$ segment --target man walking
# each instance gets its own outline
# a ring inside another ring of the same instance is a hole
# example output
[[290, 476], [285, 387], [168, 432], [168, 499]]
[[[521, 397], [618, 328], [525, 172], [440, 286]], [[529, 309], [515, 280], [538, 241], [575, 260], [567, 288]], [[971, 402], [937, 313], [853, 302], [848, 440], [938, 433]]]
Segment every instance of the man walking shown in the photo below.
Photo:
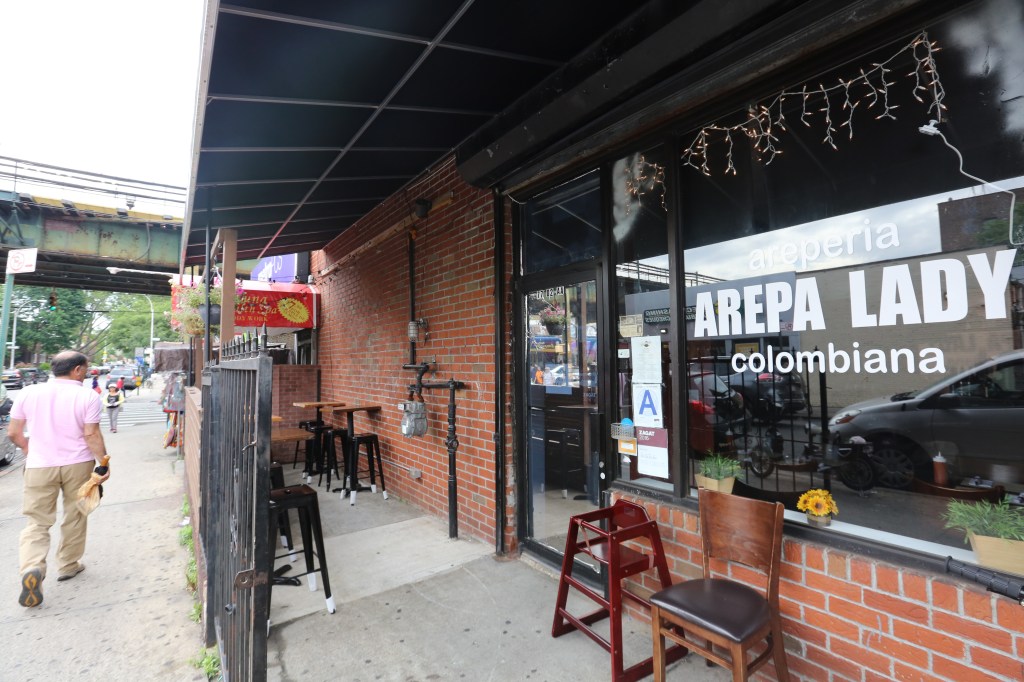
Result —
[[[15, 397], [8, 433], [11, 441], [26, 453], [24, 476], [23, 513], [29, 521], [20, 536], [19, 556], [22, 588], [18, 603], [26, 607], [38, 606], [43, 598], [41, 585], [46, 574], [46, 562], [50, 544], [50, 529], [56, 519], [57, 495], [62, 494], [64, 512], [60, 530], [61, 537], [56, 554], [58, 581], [70, 580], [86, 568], [80, 560], [84, 553], [86, 541], [87, 517], [76, 505], [79, 487], [89, 481], [96, 463], [107, 454], [100, 428], [102, 409], [100, 396], [83, 384], [88, 372], [87, 356], [74, 351], [62, 351], [52, 359], [54, 381], [26, 387]], [[101, 480], [109, 478], [109, 472]]]

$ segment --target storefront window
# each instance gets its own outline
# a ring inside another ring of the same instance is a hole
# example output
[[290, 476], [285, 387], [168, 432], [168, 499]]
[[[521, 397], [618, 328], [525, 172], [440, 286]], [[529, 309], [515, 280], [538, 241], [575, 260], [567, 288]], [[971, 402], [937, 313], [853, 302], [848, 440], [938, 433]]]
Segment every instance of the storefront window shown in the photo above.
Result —
[[1019, 21], [1001, 33], [979, 29], [996, 3], [989, 3], [930, 28], [924, 42], [911, 36], [856, 59], [736, 115], [685, 134], [679, 172], [686, 289], [687, 382], [697, 386], [707, 424], [691, 427], [691, 451], [725, 451], [744, 463], [740, 492], [792, 502], [809, 487], [830, 487], [839, 504], [839, 521], [942, 545], [963, 546], [962, 534], [944, 528], [942, 513], [957, 491], [987, 491], [989, 497], [1024, 505], [1024, 449], [1024, 261], [1018, 245], [1024, 240], [1024, 201], [1011, 210], [1011, 193], [1024, 186], [1024, 105], [1005, 96], [1022, 88], [1010, 62], [988, 61], [1024, 40]]
[[[678, 474], [678, 463], [672, 456], [672, 421], [671, 342], [674, 337], [669, 294], [672, 279], [668, 251], [668, 213], [665, 171], [668, 155], [664, 150], [632, 154], [616, 161], [612, 168], [611, 210], [614, 223], [615, 290], [617, 318], [614, 332], [616, 336], [617, 417], [613, 419], [615, 434], [636, 437], [618, 439], [616, 457], [619, 467], [617, 478], [636, 484], [671, 491]], [[621, 428], [632, 423], [632, 431]]]
[[602, 240], [599, 172], [593, 171], [529, 200], [523, 213], [522, 268], [524, 274], [540, 272], [600, 257]]

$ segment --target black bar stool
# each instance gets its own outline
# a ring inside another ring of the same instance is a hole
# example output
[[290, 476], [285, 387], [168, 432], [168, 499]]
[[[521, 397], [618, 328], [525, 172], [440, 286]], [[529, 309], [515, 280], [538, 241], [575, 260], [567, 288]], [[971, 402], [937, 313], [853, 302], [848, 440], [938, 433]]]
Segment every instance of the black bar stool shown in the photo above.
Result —
[[[352, 470], [353, 489], [350, 490], [350, 505], [354, 505], [357, 491], [368, 489], [358, 483], [360, 473], [369, 474], [371, 484], [369, 488], [371, 492], [376, 493], [376, 475], [379, 475], [383, 497], [386, 501], [388, 495], [386, 490], [378, 435], [374, 433], [363, 433], [354, 435], [351, 442], [352, 460], [351, 464]], [[360, 448], [365, 445], [367, 461], [367, 469], [360, 471], [359, 466]], [[374, 459], [376, 459], [376, 473], [374, 469]]]
[[[294, 549], [293, 548], [290, 525], [288, 517], [287, 511], [283, 511], [277, 515], [277, 526], [279, 530], [281, 546], [290, 550]], [[285, 484], [282, 466], [277, 463], [271, 463], [269, 470], [271, 489], [283, 488]], [[295, 560], [293, 555], [292, 561]]]
[[[315, 443], [315, 437], [313, 436], [305, 440], [305, 459], [304, 478], [309, 482], [314, 472], [316, 456]], [[321, 420], [306, 420], [299, 422], [298, 428], [303, 429], [312, 433], [314, 428], [323, 426], [324, 422]], [[297, 440], [296, 445], [295, 458], [293, 461], [293, 469], [298, 457], [298, 453], [300, 444]]]
[[[348, 429], [343, 427], [335, 427], [326, 435], [325, 444], [329, 439], [330, 455], [333, 457], [334, 469], [336, 476], [338, 472], [338, 454], [340, 451], [340, 456], [342, 471], [341, 475], [337, 476], [337, 480], [341, 482], [343, 486], [330, 490], [333, 492], [342, 492], [342, 497], [344, 497], [345, 487], [349, 472], [349, 462], [350, 444], [348, 434]], [[335, 443], [336, 439], [341, 442]]]
[[[306, 572], [294, 577], [306, 576], [310, 591], [316, 591], [316, 573], [320, 573], [323, 580], [326, 606], [328, 613], [334, 613], [336, 609], [330, 586], [317, 492], [306, 484], [272, 489], [270, 497], [270, 513], [287, 515], [287, 510], [296, 509], [299, 515], [299, 521], [306, 567]], [[272, 555], [272, 561], [290, 556], [290, 554]], [[314, 554], [318, 558], [319, 567], [314, 567]], [[271, 546], [275, 543], [272, 535]]]
[[323, 481], [325, 473], [327, 478], [326, 488], [329, 492], [331, 488], [331, 472], [334, 472], [336, 480], [344, 480], [338, 469], [337, 450], [335, 444], [335, 438], [340, 434], [342, 441], [342, 467], [347, 474], [347, 470], [344, 453], [347, 440], [347, 429], [336, 429], [329, 426], [317, 427], [320, 431], [321, 460], [323, 464], [318, 481], [318, 487]]

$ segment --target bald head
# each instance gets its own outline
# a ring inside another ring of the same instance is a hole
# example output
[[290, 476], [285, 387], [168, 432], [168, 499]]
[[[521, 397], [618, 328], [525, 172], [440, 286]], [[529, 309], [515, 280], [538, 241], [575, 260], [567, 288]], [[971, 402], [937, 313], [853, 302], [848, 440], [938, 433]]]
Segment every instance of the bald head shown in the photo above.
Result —
[[52, 358], [51, 369], [56, 378], [67, 378], [76, 368], [88, 365], [88, 358], [83, 354], [79, 352], [71, 350], [65, 350], [60, 352]]

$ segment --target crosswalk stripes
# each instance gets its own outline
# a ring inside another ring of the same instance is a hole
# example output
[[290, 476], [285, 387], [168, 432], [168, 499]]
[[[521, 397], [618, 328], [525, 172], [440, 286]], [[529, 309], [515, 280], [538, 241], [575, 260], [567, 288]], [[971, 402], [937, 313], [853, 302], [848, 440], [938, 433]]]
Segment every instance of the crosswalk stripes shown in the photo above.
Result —
[[[166, 423], [167, 415], [163, 411], [159, 401], [145, 396], [129, 397], [123, 405], [118, 420], [118, 430], [135, 425], [151, 423]], [[109, 431], [109, 420], [105, 414], [102, 421], [102, 428]]]

